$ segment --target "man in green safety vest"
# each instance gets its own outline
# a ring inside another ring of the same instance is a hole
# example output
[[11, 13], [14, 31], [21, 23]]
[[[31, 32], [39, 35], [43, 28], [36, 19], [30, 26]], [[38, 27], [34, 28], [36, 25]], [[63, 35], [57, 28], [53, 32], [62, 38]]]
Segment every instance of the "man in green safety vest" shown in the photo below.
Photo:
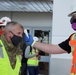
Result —
[[20, 74], [21, 60], [21, 56], [19, 55], [22, 55], [22, 51], [20, 50], [20, 46], [19, 46], [22, 39], [23, 30], [23, 26], [20, 24], [14, 21], [10, 21], [12, 22], [8, 22], [5, 27], [4, 32], [4, 33], [5, 34], [1, 35], [0, 40], [0, 75], [19, 75]]

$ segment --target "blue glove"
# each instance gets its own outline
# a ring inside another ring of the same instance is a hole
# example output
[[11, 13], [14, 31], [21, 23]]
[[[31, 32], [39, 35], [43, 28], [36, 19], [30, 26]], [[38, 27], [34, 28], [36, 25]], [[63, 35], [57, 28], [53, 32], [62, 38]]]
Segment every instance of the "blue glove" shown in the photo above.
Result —
[[[26, 34], [24, 35], [24, 40], [27, 45], [32, 45], [33, 42], [34, 42], [33, 38], [31, 34], [28, 34], [28, 36], [26, 36]], [[29, 37], [28, 37], [29, 36]]]

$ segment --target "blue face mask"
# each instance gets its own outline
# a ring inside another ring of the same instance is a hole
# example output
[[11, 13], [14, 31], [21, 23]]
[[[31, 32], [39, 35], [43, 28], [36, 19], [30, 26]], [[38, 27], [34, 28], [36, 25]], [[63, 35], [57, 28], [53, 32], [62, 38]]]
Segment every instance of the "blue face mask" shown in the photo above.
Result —
[[11, 38], [11, 40], [14, 46], [16, 46], [22, 41], [22, 37], [18, 36], [11, 32], [14, 36]]

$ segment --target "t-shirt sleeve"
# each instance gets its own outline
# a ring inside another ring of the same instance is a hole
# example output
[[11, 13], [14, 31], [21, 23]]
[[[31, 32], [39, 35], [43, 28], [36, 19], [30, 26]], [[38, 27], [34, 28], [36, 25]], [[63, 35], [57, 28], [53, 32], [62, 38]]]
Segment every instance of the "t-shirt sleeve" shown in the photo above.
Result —
[[70, 39], [71, 35], [68, 39], [58, 44], [60, 47], [69, 53], [71, 52], [71, 48], [69, 44]]

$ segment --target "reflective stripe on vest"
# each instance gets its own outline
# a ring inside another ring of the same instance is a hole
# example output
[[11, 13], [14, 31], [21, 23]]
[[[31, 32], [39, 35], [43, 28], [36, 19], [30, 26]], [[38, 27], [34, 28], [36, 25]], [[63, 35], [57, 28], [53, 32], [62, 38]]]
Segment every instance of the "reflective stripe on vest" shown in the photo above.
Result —
[[[39, 60], [38, 59], [35, 55], [34, 57], [28, 59], [27, 64], [33, 66], [38, 66]], [[30, 54], [36, 54], [34, 53], [38, 52], [37, 48], [36, 51], [30, 52]], [[37, 59], [35, 59], [36, 57]]]
[[71, 46], [72, 56], [73, 56], [72, 63], [71, 71], [71, 75], [76, 75], [76, 34], [73, 34], [70, 39], [69, 45]]
[[[2, 52], [3, 50], [2, 54], [3, 52], [3, 57], [1, 58], [0, 56], [0, 75], [19, 75], [20, 68], [21, 64], [20, 60], [18, 56], [16, 56], [16, 64], [14, 69], [12, 69], [9, 58], [7, 54], [6, 50], [1, 40], [0, 39], [0, 43], [2, 46]], [[0, 48], [0, 50], [1, 50], [1, 49]], [[1, 54], [1, 56], [2, 56], [2, 55]]]
[[72, 73], [69, 75], [76, 75], [76, 74]]
[[1, 45], [0, 48], [0, 58], [4, 58], [2, 47]]

